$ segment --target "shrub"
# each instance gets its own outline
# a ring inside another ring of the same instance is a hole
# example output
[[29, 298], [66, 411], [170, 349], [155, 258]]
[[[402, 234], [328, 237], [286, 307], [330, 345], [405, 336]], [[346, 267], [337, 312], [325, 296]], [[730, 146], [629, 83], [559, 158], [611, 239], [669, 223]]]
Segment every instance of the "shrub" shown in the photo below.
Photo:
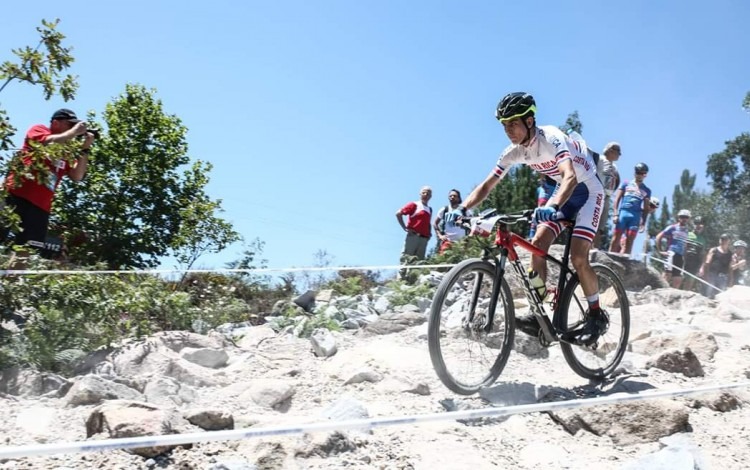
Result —
[[403, 281], [395, 280], [390, 282], [387, 286], [393, 290], [389, 297], [391, 305], [396, 306], [411, 304], [414, 304], [418, 298], [432, 298], [434, 292], [434, 288], [426, 284], [410, 285]]
[[[91, 351], [101, 346], [106, 346], [128, 337], [140, 337], [161, 330], [190, 330], [198, 320], [210, 328], [240, 316], [248, 308], [240, 300], [230, 298], [210, 304], [209, 308], [194, 305], [189, 293], [170, 289], [169, 284], [156, 276], [131, 274], [121, 275], [82, 274], [62, 276], [42, 274], [0, 278], [0, 303], [4, 320], [14, 319], [23, 326], [19, 331], [0, 330], [0, 368], [15, 364], [36, 366], [41, 369], [58, 371], [60, 367], [60, 352], [68, 350]], [[31, 257], [29, 269], [50, 269], [56, 267], [49, 262]]]
[[213, 326], [228, 322], [236, 322], [249, 321], [253, 324], [262, 324], [264, 318], [278, 300], [289, 298], [293, 292], [289, 285], [275, 286], [268, 281], [259, 282], [258, 279], [234, 275], [228, 275], [213, 273], [190, 273], [181, 282], [174, 285], [173, 289], [184, 291], [190, 296], [191, 304], [200, 311], [198, 315]]
[[369, 270], [365, 271], [350, 269], [339, 271], [336, 278], [320, 286], [324, 289], [330, 289], [339, 295], [352, 296], [361, 294], [378, 285], [382, 285], [382, 281], [380, 281], [380, 274], [376, 271]]

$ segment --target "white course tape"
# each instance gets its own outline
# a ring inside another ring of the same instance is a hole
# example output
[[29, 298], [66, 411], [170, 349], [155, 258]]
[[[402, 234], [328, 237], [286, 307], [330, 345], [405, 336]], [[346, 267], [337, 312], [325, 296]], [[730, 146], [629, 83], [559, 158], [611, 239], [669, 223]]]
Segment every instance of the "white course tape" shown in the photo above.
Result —
[[455, 264], [441, 264], [421, 265], [413, 264], [411, 265], [356, 266], [309, 267], [273, 268], [233, 269], [164, 269], [142, 270], [0, 270], [0, 275], [39, 275], [62, 274], [69, 275], [73, 274], [77, 275], [86, 274], [136, 274], [140, 275], [157, 274], [192, 273], [253, 273], [295, 272], [333, 271], [352, 270], [362, 271], [369, 270], [386, 270], [448, 268], [455, 266]]
[[[676, 268], [683, 273], [681, 275], [686, 275], [714, 289], [718, 292], [724, 292], [719, 288], [699, 277], [692, 274], [681, 268]], [[650, 255], [641, 253], [641, 256], [645, 263], [648, 264], [649, 260], [656, 261], [663, 264], [663, 265], [668, 266], [668, 262]], [[674, 269], [674, 266], [671, 267]]]
[[271, 427], [255, 429], [245, 429], [140, 437], [19, 446], [9, 447], [0, 447], [0, 460], [63, 453], [76, 453], [145, 447], [178, 445], [191, 443], [301, 434], [312, 432], [350, 430], [440, 421], [475, 419], [485, 417], [509, 416], [519, 414], [606, 405], [727, 390], [750, 387], [750, 382], [741, 382], [728, 384], [676, 390], [669, 390], [631, 394], [618, 394], [611, 396], [490, 408], [438, 413], [315, 423], [289, 427]]

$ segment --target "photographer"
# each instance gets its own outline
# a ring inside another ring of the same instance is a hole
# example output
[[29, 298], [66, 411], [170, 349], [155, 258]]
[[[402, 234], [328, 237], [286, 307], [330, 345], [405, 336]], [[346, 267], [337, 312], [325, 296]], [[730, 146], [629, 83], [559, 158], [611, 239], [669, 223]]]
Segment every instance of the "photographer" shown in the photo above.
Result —
[[[67, 175], [74, 181], [82, 180], [87, 170], [90, 148], [97, 134], [96, 130], [88, 130], [86, 122], [79, 120], [74, 112], [68, 109], [59, 109], [52, 115], [49, 127], [42, 124], [34, 125], [27, 131], [21, 153], [23, 167], [28, 171], [18, 175], [13, 169], [7, 175], [4, 186], [8, 194], [5, 202], [20, 218], [20, 231], [16, 233], [13, 243], [17, 245], [28, 245], [40, 250], [44, 248], [49, 222], [50, 211], [55, 192], [63, 176]], [[61, 158], [55, 159], [48, 157], [43, 161], [47, 171], [39, 171], [38, 156], [36, 164], [34, 147], [39, 144], [66, 143], [78, 137], [82, 138], [80, 152], [73, 163], [69, 163], [70, 159]], [[0, 241], [6, 241], [10, 228], [5, 226], [0, 233]]]

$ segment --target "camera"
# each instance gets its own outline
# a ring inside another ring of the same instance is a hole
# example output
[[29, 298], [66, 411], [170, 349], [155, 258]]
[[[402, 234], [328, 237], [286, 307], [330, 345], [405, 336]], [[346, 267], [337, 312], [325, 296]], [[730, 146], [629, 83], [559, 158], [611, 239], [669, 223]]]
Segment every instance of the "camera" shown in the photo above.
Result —
[[[96, 139], [100, 139], [100, 130], [94, 127], [87, 127], [87, 133], [91, 133]], [[86, 135], [82, 134], [78, 136], [77, 137], [82, 140], [84, 139]]]
[[90, 133], [97, 139], [101, 138], [100, 137], [100, 131], [96, 128], [87, 128], [87, 133]]

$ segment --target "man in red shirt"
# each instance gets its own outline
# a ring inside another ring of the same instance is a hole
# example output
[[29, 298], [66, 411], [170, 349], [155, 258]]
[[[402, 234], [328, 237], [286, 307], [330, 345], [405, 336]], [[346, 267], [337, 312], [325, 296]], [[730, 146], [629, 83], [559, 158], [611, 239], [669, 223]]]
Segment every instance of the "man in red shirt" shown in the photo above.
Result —
[[[90, 149], [95, 137], [93, 133], [88, 131], [86, 122], [79, 120], [73, 111], [66, 109], [59, 109], [52, 116], [49, 127], [41, 124], [32, 126], [26, 133], [22, 150], [22, 161], [26, 168], [32, 166], [34, 155], [31, 141], [46, 145], [53, 143], [66, 143], [79, 136], [85, 136], [81, 148], [81, 153], [71, 167], [65, 159], [54, 161], [49, 158], [46, 162], [48, 170], [47, 174], [16, 175], [12, 170], [6, 178], [4, 185], [8, 193], [6, 203], [21, 218], [20, 225], [21, 231], [15, 235], [14, 244], [19, 245], [25, 244], [40, 249], [44, 247], [48, 226], [51, 207], [55, 191], [64, 175], [68, 175], [73, 181], [80, 181], [86, 173]], [[6, 239], [10, 228], [4, 228], [0, 233], [0, 242]]]
[[[428, 205], [429, 200], [431, 199], [432, 191], [429, 186], [424, 186], [420, 192], [420, 200], [408, 203], [398, 211], [396, 213], [396, 217], [403, 230], [407, 233], [403, 249], [401, 255], [401, 263], [405, 264], [415, 259], [421, 260], [425, 258], [426, 250], [428, 242], [431, 236], [431, 229], [432, 209]], [[407, 271], [403, 268], [400, 272], [400, 277], [404, 279]], [[408, 216], [408, 220], [405, 225], [403, 218], [404, 214]]]

